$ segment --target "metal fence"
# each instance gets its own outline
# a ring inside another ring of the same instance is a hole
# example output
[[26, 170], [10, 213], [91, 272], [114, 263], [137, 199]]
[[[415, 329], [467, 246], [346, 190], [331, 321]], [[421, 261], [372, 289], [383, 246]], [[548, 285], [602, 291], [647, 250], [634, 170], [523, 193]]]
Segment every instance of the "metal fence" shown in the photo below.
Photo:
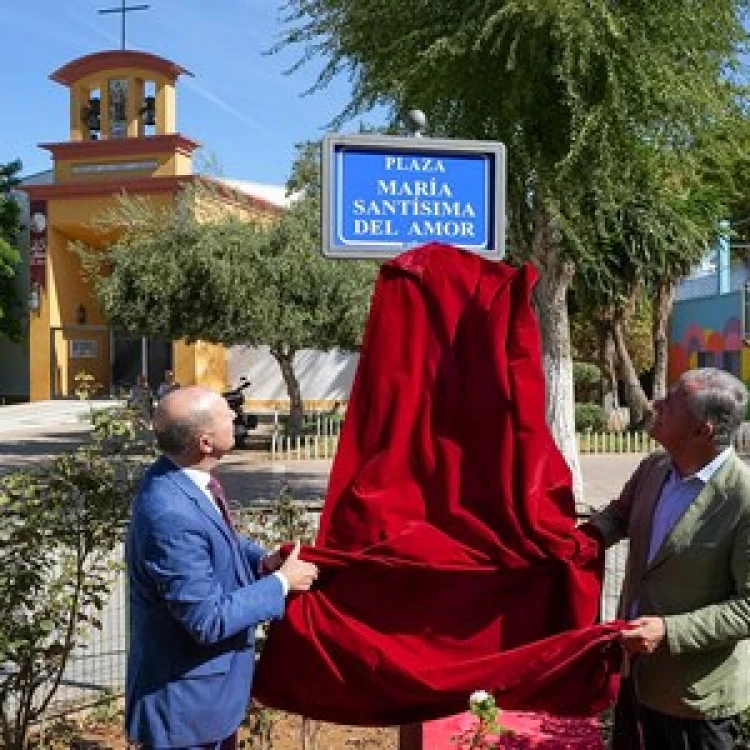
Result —
[[[342, 421], [339, 417], [334, 418], [323, 415], [315, 415], [311, 420], [307, 433], [294, 437], [286, 436], [275, 426], [270, 438], [270, 450], [272, 460], [302, 460], [329, 459], [334, 456], [338, 446]], [[576, 434], [578, 450], [582, 454], [627, 454], [650, 453], [659, 448], [659, 444], [645, 432], [590, 432]], [[734, 445], [738, 452], [750, 454], [750, 423], [745, 423], [736, 436]]]
[[[577, 443], [580, 454], [593, 454], [616, 453], [624, 454], [641, 453], [649, 453], [660, 448], [659, 444], [645, 432], [588, 432], [577, 434]], [[750, 423], [744, 423], [735, 437], [734, 446], [739, 453], [750, 453]]]
[[[92, 628], [87, 637], [80, 642], [71, 654], [60, 685], [46, 712], [47, 719], [58, 716], [98, 703], [103, 699], [122, 694], [124, 690], [127, 650], [127, 593], [126, 574], [124, 568], [118, 575], [108, 601], [100, 614], [101, 629]], [[123, 559], [122, 546], [114, 556], [118, 561]]]
[[334, 456], [338, 446], [342, 422], [342, 417], [338, 415], [324, 414], [311, 414], [307, 416], [303, 429], [303, 434], [292, 437], [284, 434], [278, 415], [274, 414], [273, 431], [271, 435], [271, 460], [282, 459], [286, 460], [299, 459], [328, 459]]

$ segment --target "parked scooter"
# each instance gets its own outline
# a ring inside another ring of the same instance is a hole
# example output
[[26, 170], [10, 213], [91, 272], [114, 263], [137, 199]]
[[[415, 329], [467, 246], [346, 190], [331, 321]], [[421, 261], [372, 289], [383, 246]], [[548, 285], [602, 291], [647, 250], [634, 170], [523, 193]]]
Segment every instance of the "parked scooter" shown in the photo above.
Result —
[[256, 415], [248, 414], [244, 411], [244, 392], [251, 384], [252, 382], [243, 377], [236, 388], [225, 391], [222, 394], [229, 406], [235, 412], [234, 425], [234, 429], [235, 447], [243, 447], [246, 445], [249, 432], [257, 428], [258, 423], [258, 419]]

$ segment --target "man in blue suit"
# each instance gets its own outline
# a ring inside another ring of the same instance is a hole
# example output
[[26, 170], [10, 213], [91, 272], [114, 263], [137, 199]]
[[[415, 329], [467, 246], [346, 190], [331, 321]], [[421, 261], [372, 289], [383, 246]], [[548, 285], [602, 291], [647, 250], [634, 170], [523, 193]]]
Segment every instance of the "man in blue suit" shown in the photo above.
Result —
[[317, 576], [316, 566], [299, 559], [299, 543], [283, 562], [278, 550], [271, 554], [233, 530], [222, 489], [210, 472], [233, 445], [233, 413], [224, 399], [209, 389], [188, 386], [174, 391], [161, 399], [154, 416], [154, 432], [163, 456], [148, 470], [134, 504], [126, 546], [130, 593], [130, 642], [126, 690], [126, 726], [129, 739], [150, 750], [160, 748], [195, 748], [227, 750], [236, 745], [236, 731], [247, 712], [254, 666], [254, 633], [258, 622], [283, 616], [287, 592], [308, 590]]

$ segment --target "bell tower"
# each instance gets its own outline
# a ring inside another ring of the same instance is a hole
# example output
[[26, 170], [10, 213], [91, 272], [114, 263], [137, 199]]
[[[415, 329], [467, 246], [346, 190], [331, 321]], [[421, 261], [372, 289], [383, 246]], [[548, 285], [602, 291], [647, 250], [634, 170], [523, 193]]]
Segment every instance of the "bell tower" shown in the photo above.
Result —
[[120, 50], [99, 52], [74, 60], [51, 74], [50, 79], [69, 88], [70, 140], [64, 143], [42, 144], [54, 157], [56, 182], [83, 182], [116, 176], [120, 179], [151, 177], [172, 177], [192, 174], [191, 154], [198, 144], [176, 132], [176, 81], [180, 75], [189, 74], [185, 69], [167, 60], [145, 52]]
[[170, 62], [145, 53], [120, 51], [100, 53], [76, 60], [52, 74], [51, 79], [70, 88], [70, 141], [107, 140], [173, 134], [176, 130], [175, 107], [175, 84], [177, 76], [188, 72]]

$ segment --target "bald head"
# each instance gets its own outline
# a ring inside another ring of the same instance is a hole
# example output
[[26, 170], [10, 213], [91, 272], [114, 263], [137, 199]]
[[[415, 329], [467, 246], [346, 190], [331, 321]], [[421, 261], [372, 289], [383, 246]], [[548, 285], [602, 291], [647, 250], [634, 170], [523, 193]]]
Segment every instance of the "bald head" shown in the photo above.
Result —
[[172, 391], [160, 400], [154, 413], [153, 426], [157, 444], [163, 452], [173, 457], [182, 456], [192, 451], [197, 451], [202, 436], [207, 433], [214, 433], [218, 422], [228, 408], [224, 399], [214, 391], [201, 386], [188, 386]]

